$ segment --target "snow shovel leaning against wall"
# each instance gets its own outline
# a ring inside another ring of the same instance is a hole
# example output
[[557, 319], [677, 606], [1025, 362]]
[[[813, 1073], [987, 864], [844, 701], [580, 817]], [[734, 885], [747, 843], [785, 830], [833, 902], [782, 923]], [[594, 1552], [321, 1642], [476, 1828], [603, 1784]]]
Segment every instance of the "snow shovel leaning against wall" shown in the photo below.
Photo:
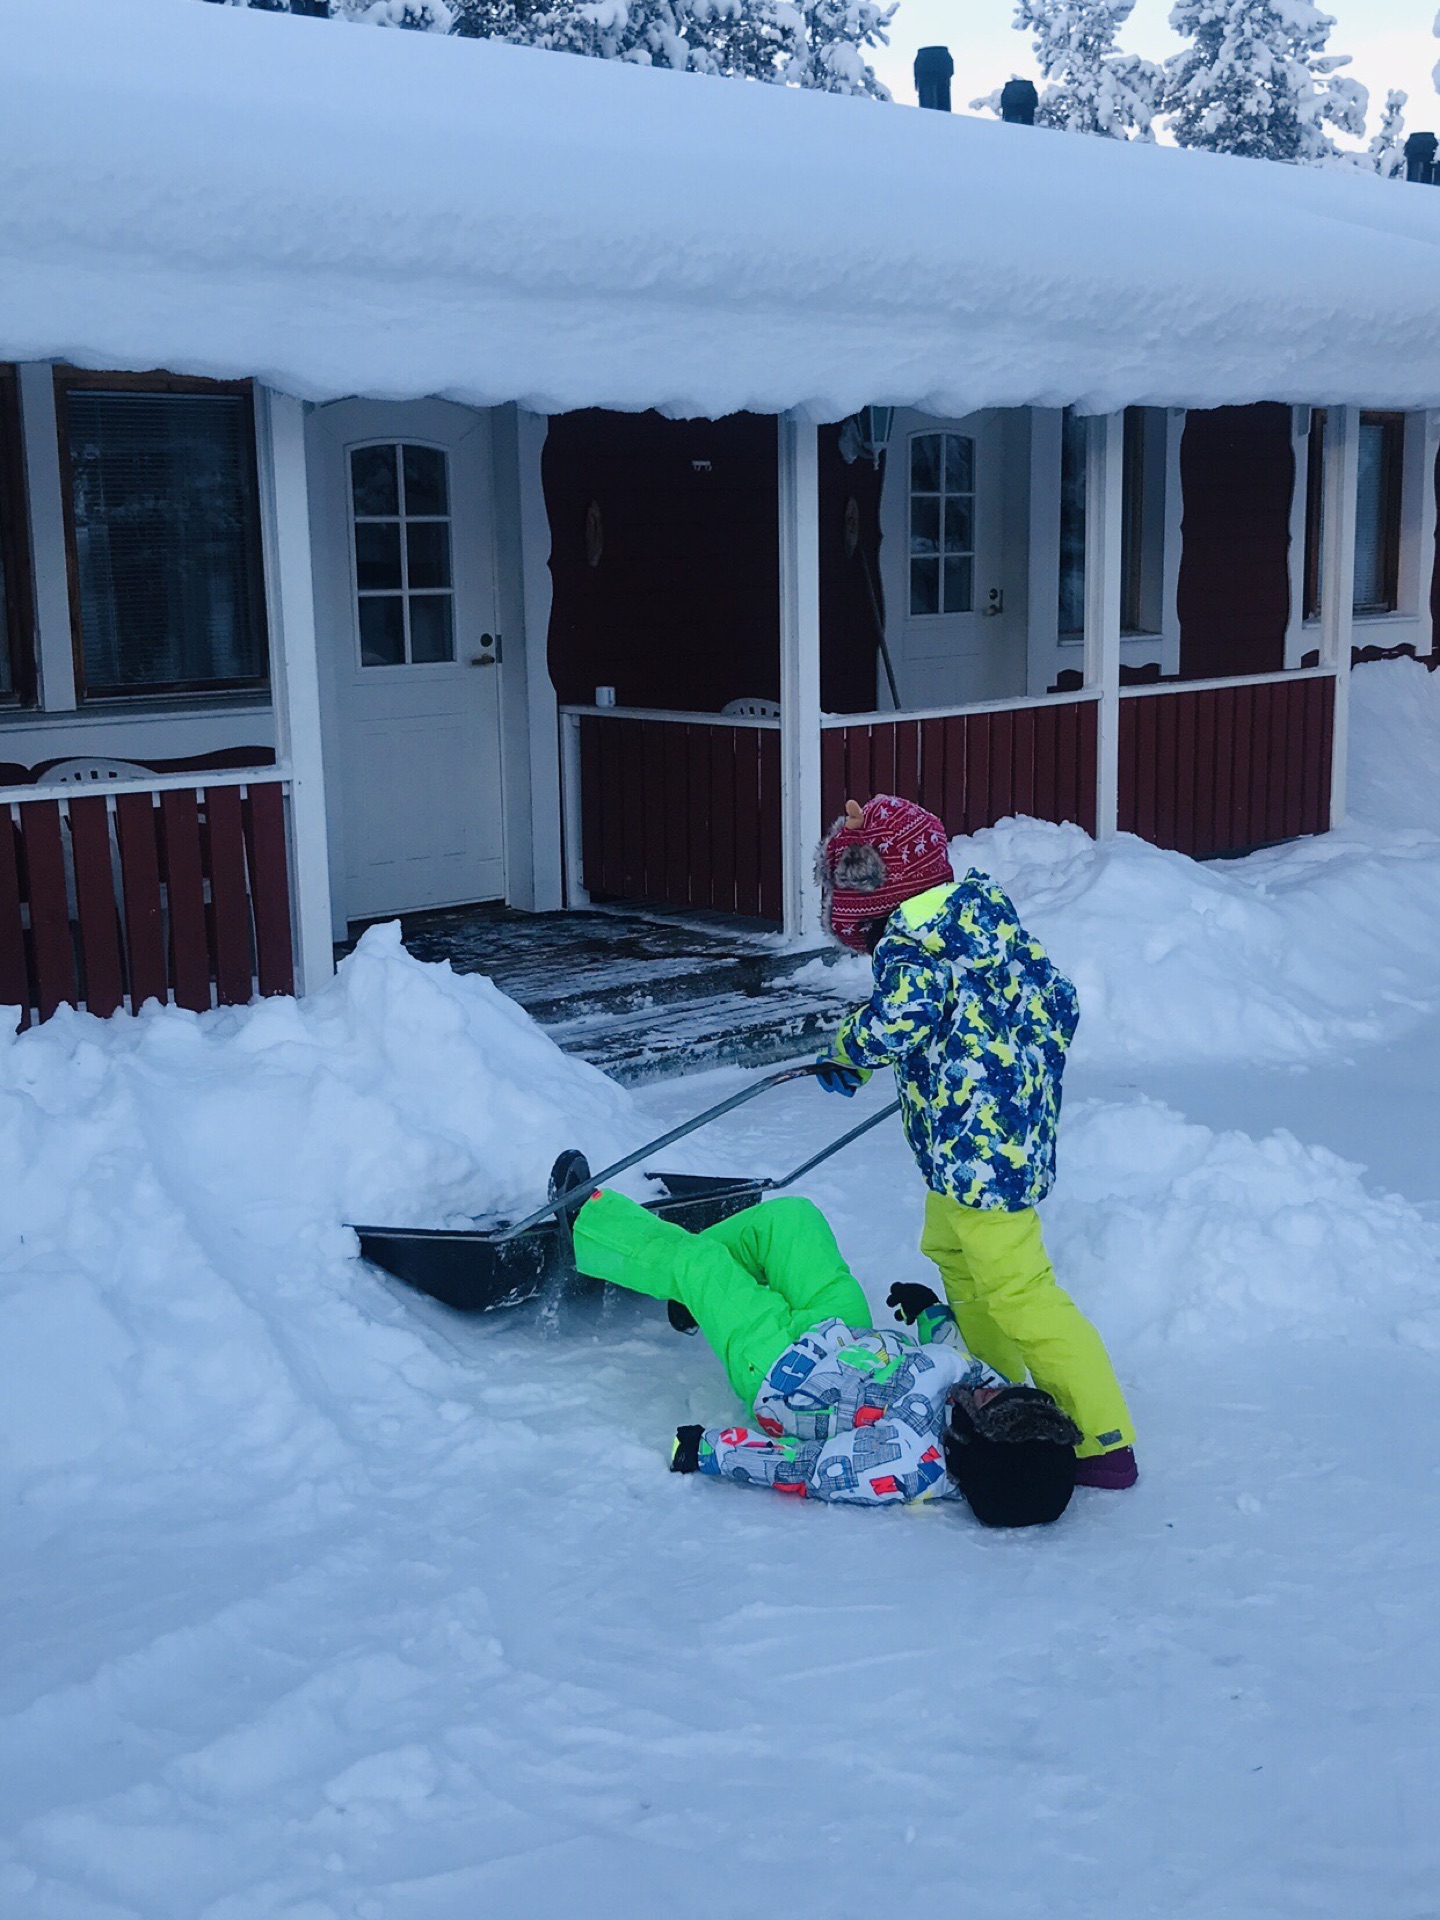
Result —
[[[575, 1280], [575, 1274], [565, 1240], [557, 1230], [556, 1213], [608, 1180], [719, 1117], [774, 1088], [820, 1071], [816, 1064], [780, 1070], [719, 1103], [563, 1193], [515, 1223], [497, 1220], [462, 1229], [415, 1229], [356, 1226], [362, 1257], [421, 1291], [460, 1311], [475, 1312], [516, 1305], [536, 1296], [552, 1284]], [[646, 1172], [663, 1190], [645, 1205], [656, 1215], [697, 1231], [758, 1203], [765, 1194], [781, 1191], [899, 1110], [898, 1100], [856, 1126], [778, 1180]]]

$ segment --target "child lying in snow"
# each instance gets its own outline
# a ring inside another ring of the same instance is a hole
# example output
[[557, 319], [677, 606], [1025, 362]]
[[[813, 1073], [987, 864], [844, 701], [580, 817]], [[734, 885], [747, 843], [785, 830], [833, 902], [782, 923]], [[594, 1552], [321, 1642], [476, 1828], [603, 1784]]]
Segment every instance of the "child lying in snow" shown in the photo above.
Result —
[[1079, 1017], [1075, 991], [1024, 928], [1003, 889], [974, 869], [955, 882], [942, 821], [908, 800], [880, 794], [862, 808], [852, 799], [817, 855], [825, 926], [844, 946], [873, 955], [874, 993], [842, 1022], [819, 1079], [825, 1090], [851, 1095], [874, 1067], [894, 1066], [906, 1135], [928, 1189], [921, 1248], [935, 1263], [969, 1349], [1014, 1379], [1032, 1375], [1081, 1429], [1079, 1484], [1124, 1489], [1137, 1479], [1130, 1414], [1099, 1333], [1055, 1282], [1035, 1208], [1052, 1184], [1064, 1062]]
[[[1012, 1384], [960, 1348], [955, 1318], [923, 1285], [896, 1285], [887, 1302], [916, 1327], [915, 1334], [872, 1330], [868, 1305], [819, 1209], [803, 1198], [775, 1199], [694, 1235], [620, 1195], [605, 1190], [582, 1204], [572, 1223], [578, 1271], [663, 1300], [679, 1299], [699, 1324], [760, 1429], [680, 1427], [671, 1467], [831, 1501], [885, 1506], [962, 1494], [985, 1525], [1019, 1526], [1053, 1521], [1066, 1509], [1074, 1484], [1076, 1427], [1045, 1393]], [[566, 1173], [554, 1191], [573, 1183], [579, 1162], [565, 1155]]]

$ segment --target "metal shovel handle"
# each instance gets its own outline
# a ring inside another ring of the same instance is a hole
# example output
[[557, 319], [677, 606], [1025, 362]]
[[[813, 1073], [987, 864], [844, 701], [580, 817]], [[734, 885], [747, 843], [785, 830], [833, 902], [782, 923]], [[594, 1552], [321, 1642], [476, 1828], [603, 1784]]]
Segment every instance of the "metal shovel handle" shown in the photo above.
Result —
[[[774, 1088], [820, 1072], [825, 1063], [809, 1063], [772, 1074], [701, 1113], [568, 1189], [505, 1230], [490, 1237], [493, 1243], [508, 1242], [539, 1222], [556, 1214], [572, 1202], [592, 1192], [606, 1181], [651, 1155]], [[796, 1178], [808, 1168], [811, 1162], [790, 1178]], [[854, 1131], [864, 1132], [873, 1120]]]
[[875, 1114], [860, 1123], [808, 1159], [783, 1178], [762, 1180], [759, 1184], [768, 1192], [778, 1192], [792, 1185], [805, 1174], [840, 1151], [847, 1146], [900, 1111], [902, 1103], [897, 1099]]

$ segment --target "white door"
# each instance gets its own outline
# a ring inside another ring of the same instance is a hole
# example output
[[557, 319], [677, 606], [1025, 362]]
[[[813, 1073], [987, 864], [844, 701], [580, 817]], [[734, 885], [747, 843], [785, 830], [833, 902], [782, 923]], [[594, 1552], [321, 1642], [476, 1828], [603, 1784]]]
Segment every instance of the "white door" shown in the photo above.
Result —
[[1024, 657], [1008, 644], [1003, 546], [1005, 509], [1005, 437], [1003, 417], [989, 410], [958, 420], [940, 420], [908, 410], [897, 410], [887, 451], [881, 517], [887, 636], [904, 707], [919, 708], [1001, 698], [1024, 692]]
[[347, 401], [316, 409], [309, 425], [319, 650], [325, 672], [327, 767], [337, 919], [352, 920], [498, 897], [504, 894], [500, 695], [488, 416], [444, 402], [386, 403]]

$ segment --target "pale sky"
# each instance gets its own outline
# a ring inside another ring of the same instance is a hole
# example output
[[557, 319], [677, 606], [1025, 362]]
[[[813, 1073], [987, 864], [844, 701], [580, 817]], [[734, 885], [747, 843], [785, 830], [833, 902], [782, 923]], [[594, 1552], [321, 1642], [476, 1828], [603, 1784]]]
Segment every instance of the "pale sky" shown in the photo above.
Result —
[[[891, 44], [873, 63], [897, 100], [914, 103], [912, 64], [917, 46], [948, 43], [957, 66], [952, 91], [955, 110], [966, 111], [970, 100], [1002, 84], [1013, 72], [1036, 76], [1028, 35], [1012, 29], [1012, 0], [902, 0], [891, 30]], [[1440, 56], [1440, 42], [1432, 33], [1437, 0], [1318, 0], [1337, 21], [1327, 50], [1353, 55], [1347, 71], [1371, 90], [1370, 132], [1375, 130], [1386, 91], [1397, 86], [1407, 91], [1406, 130], [1440, 130], [1440, 102], [1430, 73]], [[1121, 39], [1122, 49], [1159, 60], [1183, 43], [1167, 27], [1171, 0], [1139, 0]]]

